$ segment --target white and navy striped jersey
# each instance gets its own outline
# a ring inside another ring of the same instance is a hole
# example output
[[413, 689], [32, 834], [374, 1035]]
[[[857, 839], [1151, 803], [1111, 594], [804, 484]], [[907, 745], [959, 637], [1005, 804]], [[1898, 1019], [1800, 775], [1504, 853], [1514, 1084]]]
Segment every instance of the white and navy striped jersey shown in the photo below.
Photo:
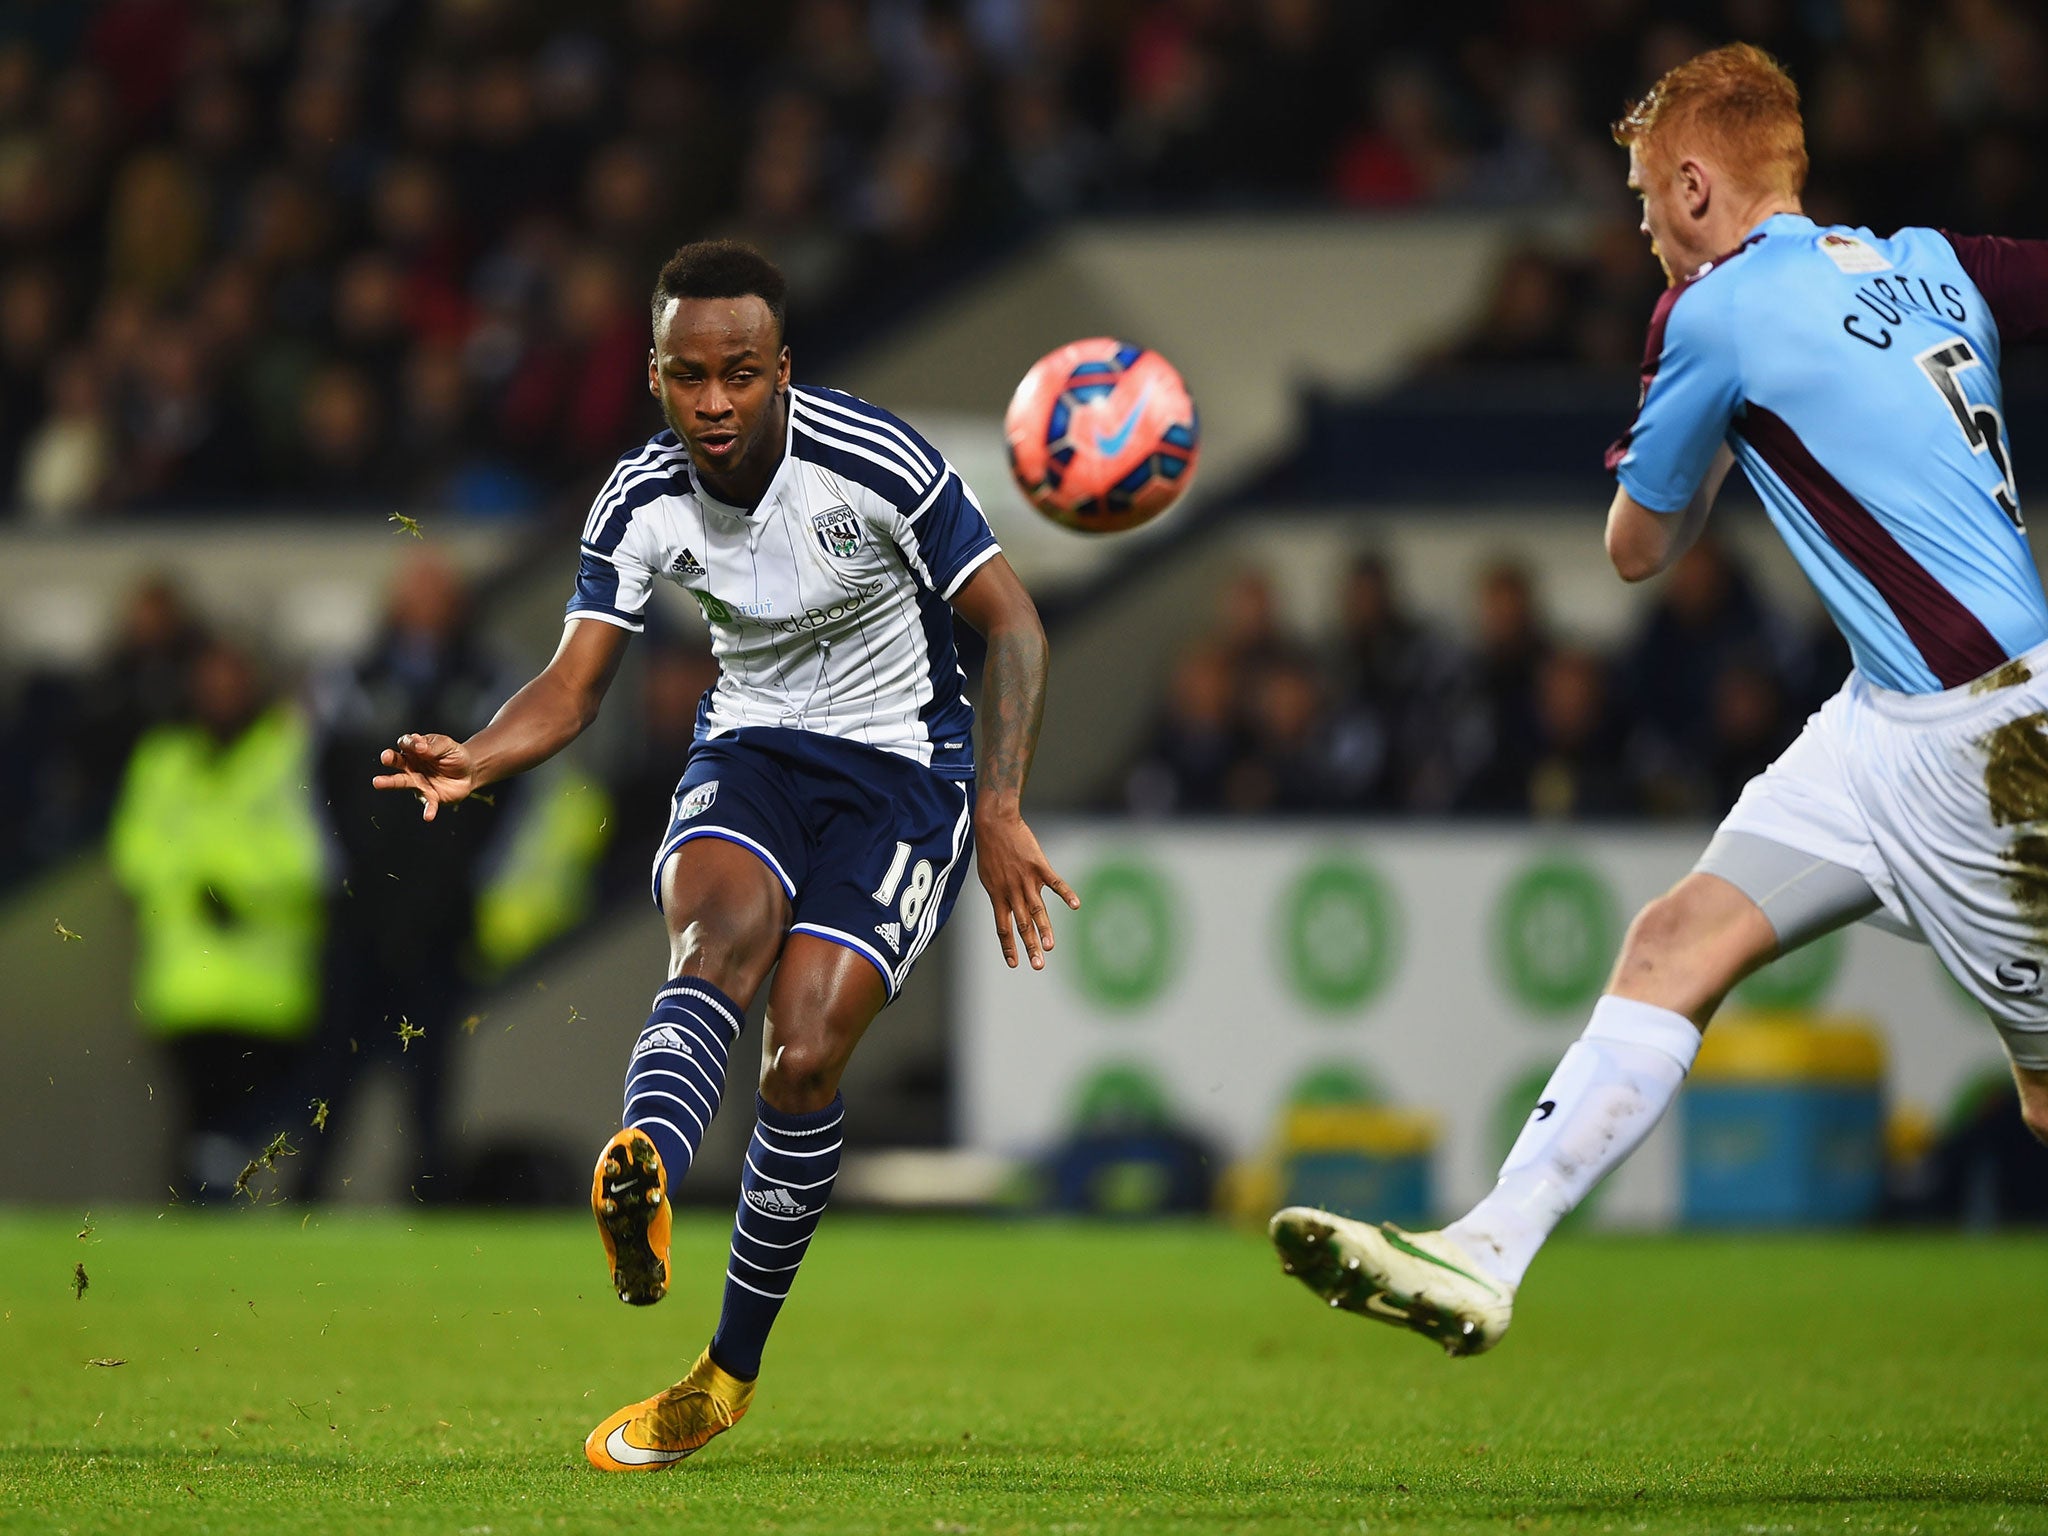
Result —
[[654, 579], [664, 577], [692, 592], [708, 621], [721, 677], [698, 713], [700, 738], [761, 726], [810, 730], [906, 756], [952, 779], [972, 777], [971, 714], [953, 641], [950, 598], [1000, 548], [970, 487], [934, 447], [894, 415], [842, 392], [807, 386], [791, 389], [786, 455], [757, 508], [746, 510], [718, 502], [695, 481], [686, 448], [667, 429], [621, 460], [595, 501], [583, 532], [580, 576], [566, 615], [639, 630]]

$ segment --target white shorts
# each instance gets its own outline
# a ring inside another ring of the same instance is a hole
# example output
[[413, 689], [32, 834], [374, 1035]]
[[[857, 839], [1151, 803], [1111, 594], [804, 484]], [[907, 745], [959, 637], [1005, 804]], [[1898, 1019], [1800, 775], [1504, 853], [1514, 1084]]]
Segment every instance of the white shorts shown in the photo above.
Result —
[[1721, 829], [1760, 837], [1859, 872], [1883, 905], [1867, 920], [1930, 944], [1953, 977], [1986, 1009], [2017, 1065], [2048, 1070], [2048, 643], [1976, 682], [1930, 696], [1902, 694], [1874, 686], [1857, 673], [1808, 722], [1793, 746], [1746, 787]]

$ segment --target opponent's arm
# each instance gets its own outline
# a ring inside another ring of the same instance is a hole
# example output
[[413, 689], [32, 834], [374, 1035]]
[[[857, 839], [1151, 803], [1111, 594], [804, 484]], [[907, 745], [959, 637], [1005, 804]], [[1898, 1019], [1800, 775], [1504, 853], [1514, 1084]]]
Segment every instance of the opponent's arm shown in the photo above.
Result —
[[558, 649], [546, 668], [510, 698], [486, 727], [464, 742], [433, 733], [408, 734], [380, 755], [383, 765], [395, 771], [372, 778], [378, 789], [415, 791], [423, 798], [422, 819], [433, 821], [440, 806], [458, 803], [476, 790], [542, 763], [576, 738], [594, 720], [623, 655], [630, 632], [614, 625], [591, 619], [572, 619], [565, 627]]
[[2005, 344], [2048, 341], [2048, 241], [1953, 234], [1945, 230], [1939, 232], [1953, 248], [1961, 266], [1984, 297]]
[[1050, 866], [1038, 842], [1021, 817], [1021, 795], [1035, 751], [1043, 711], [1048, 668], [1048, 644], [1034, 605], [1006, 558], [998, 554], [981, 566], [952, 599], [955, 610], [987, 639], [983, 692], [983, 720], [975, 828], [978, 873], [991, 901], [999, 940], [1007, 965], [1017, 965], [1016, 938], [1020, 935], [1032, 968], [1043, 969], [1043, 954], [1054, 946], [1054, 932], [1042, 896], [1048, 887], [1075, 910], [1080, 900]]
[[1605, 539], [1608, 556], [1624, 582], [1639, 582], [1665, 571], [1691, 548], [1705, 526], [1710, 509], [1734, 461], [1732, 452], [1725, 444], [1720, 447], [1690, 502], [1680, 513], [1660, 513], [1637, 502], [1626, 489], [1618, 488], [1608, 511]]

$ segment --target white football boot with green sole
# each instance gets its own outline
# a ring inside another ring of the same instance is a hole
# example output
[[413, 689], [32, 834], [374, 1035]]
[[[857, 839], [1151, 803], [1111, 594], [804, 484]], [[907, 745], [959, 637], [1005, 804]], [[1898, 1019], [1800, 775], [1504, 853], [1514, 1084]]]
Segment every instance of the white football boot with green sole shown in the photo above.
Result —
[[1314, 1208], [1292, 1206], [1274, 1215], [1268, 1229], [1284, 1268], [1333, 1306], [1417, 1332], [1437, 1342], [1452, 1356], [1478, 1355], [1497, 1344], [1511, 1323], [1514, 1287], [1489, 1277], [1462, 1247], [1440, 1232], [1408, 1233], [1390, 1223], [1369, 1225]]

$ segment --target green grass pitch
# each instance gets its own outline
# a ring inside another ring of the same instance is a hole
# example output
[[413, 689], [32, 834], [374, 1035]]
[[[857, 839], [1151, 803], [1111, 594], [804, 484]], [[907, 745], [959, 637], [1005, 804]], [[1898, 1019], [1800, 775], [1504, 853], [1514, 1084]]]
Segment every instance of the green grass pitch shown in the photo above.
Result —
[[[713, 1322], [727, 1223], [693, 1215], [679, 1227], [676, 1292], [661, 1307], [633, 1312], [608, 1296], [594, 1239], [580, 1219], [310, 1215], [285, 1207], [210, 1215], [103, 1212], [86, 1242], [77, 1216], [0, 1215], [0, 1529], [43, 1532], [941, 1532], [1911, 1532], [2048, 1532], [2048, 1242], [2036, 1237], [1566, 1238], [1543, 1258], [1505, 1346], [1487, 1358], [1450, 1362], [1419, 1341], [1318, 1306], [1253, 1235], [1206, 1225], [1115, 1227], [837, 1216], [826, 1223], [771, 1347], [755, 1410], [736, 1430], [670, 1474], [605, 1478], [584, 1466], [579, 1443], [590, 1424], [684, 1369]], [[91, 1288], [73, 1299], [73, 1265], [84, 1262]]]

